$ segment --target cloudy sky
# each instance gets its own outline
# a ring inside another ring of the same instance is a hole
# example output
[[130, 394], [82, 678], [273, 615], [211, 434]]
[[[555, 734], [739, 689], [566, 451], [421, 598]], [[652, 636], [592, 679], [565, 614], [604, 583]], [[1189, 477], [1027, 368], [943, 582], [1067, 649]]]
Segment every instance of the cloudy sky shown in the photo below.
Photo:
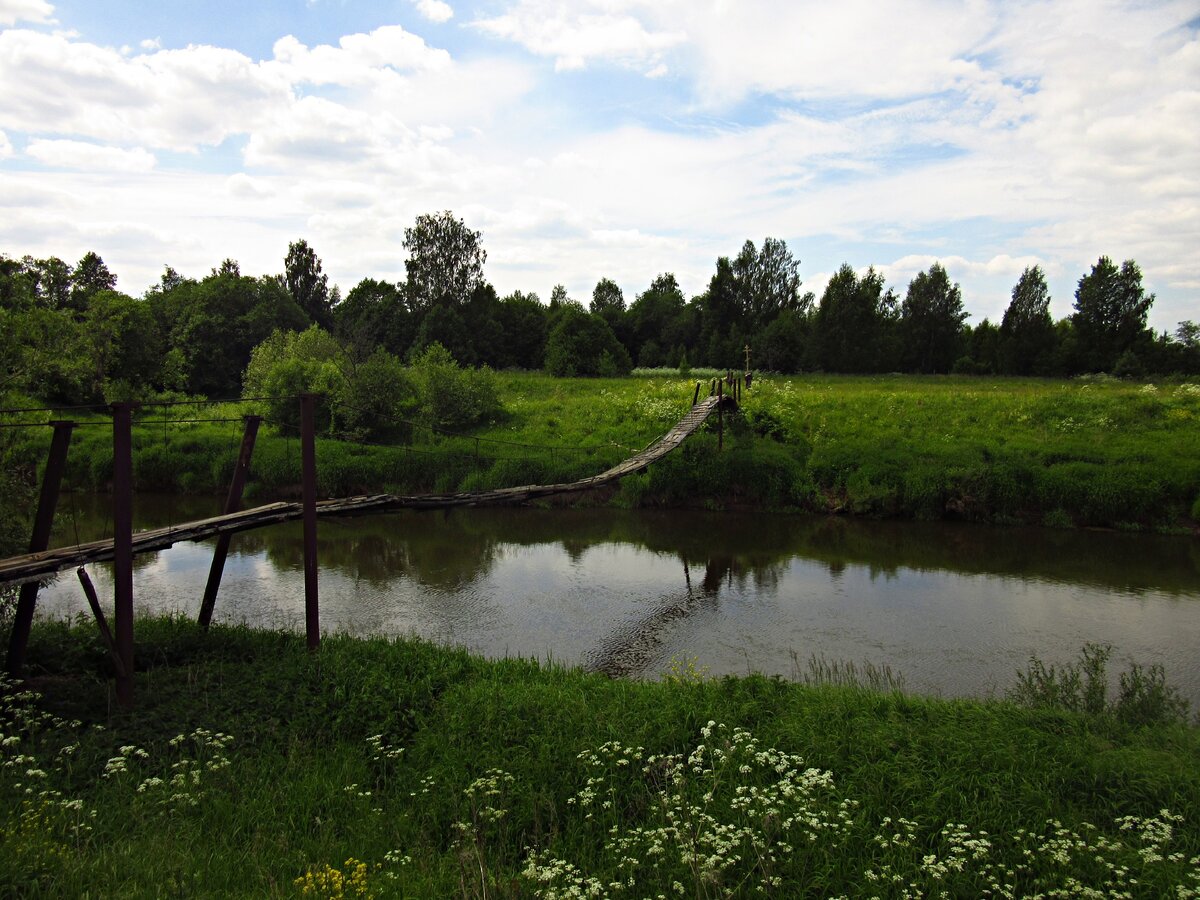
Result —
[[1200, 2], [1084, 0], [921, 0], [887, 4], [871, 0], [389, 0], [155, 0], [0, 0], [0, 253], [77, 258], [94, 248], [118, 275], [120, 289], [139, 295], [168, 265], [195, 277], [233, 256], [248, 274], [280, 272], [289, 241], [306, 237], [344, 292], [364, 277], [403, 277], [403, 230], [421, 213], [449, 208], [483, 234], [487, 276], [502, 294], [519, 288], [547, 297], [556, 282], [585, 302], [599, 277], [613, 277], [630, 300], [660, 272], [673, 270], [689, 296], [704, 289], [718, 255], [734, 255], [746, 238], [781, 237], [800, 260], [805, 287], [818, 293], [840, 263], [880, 268], [901, 292], [913, 274], [938, 259], [962, 285], [972, 322], [1001, 316], [1021, 269], [1039, 262], [1049, 274], [1055, 315], [1069, 314], [1075, 282], [1101, 254], [1137, 260], [1157, 298], [1150, 323], [1161, 330], [1200, 316]]

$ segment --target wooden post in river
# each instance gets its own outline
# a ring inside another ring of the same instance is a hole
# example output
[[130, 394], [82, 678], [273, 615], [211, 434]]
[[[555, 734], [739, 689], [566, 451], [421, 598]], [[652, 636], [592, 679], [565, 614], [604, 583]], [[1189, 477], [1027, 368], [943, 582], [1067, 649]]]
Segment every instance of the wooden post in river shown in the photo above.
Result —
[[113, 415], [113, 559], [115, 642], [122, 668], [116, 672], [116, 691], [118, 704], [126, 710], [132, 709], [134, 704], [133, 554], [132, 549], [132, 460], [131, 421], [134, 404], [126, 402], [111, 403]]
[[[54, 421], [49, 423], [54, 429], [43, 478], [37, 511], [29, 546], [29, 553], [36, 553], [47, 549], [54, 519], [72, 431], [75, 425], [74, 421]], [[11, 634], [6, 663], [8, 673], [15, 676], [20, 674], [31, 629], [39, 586], [38, 581], [31, 581], [21, 586]]]
[[305, 601], [305, 615], [307, 647], [311, 651], [318, 649], [320, 640], [318, 580], [316, 497], [315, 428], [314, 405], [316, 394], [306, 393], [300, 395], [301, 411], [301, 447]]
[[[249, 415], [244, 417], [244, 435], [223, 512], [227, 514], [239, 511], [246, 479], [258, 429], [261, 422], [261, 416]], [[223, 533], [218, 537], [197, 623], [205, 630], [209, 627], [221, 581], [224, 566], [232, 537], [231, 533]]]

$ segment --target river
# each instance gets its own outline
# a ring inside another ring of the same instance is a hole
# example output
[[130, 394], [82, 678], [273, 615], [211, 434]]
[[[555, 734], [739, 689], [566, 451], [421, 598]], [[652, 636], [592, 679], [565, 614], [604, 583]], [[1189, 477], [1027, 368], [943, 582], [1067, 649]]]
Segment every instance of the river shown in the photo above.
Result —
[[[409, 513], [320, 522], [319, 535], [321, 625], [324, 630], [358, 634], [413, 634], [495, 657], [520, 656], [584, 666], [620, 676], [653, 677], [688, 661], [712, 675], [753, 672], [796, 678], [813, 658], [888, 666], [910, 691], [947, 696], [1001, 695], [1034, 653], [1047, 663], [1073, 661], [1086, 641], [1112, 644], [1114, 670], [1129, 660], [1164, 665], [1169, 681], [1200, 709], [1200, 541], [1190, 537], [736, 513], [519, 508]], [[235, 536], [214, 619], [260, 626], [303, 629], [302, 533], [298, 522]], [[214, 542], [182, 544], [135, 560], [135, 604], [139, 613], [174, 612], [196, 616]], [[111, 527], [106, 498], [68, 495], [61, 502], [56, 544], [105, 536]], [[217, 513], [212, 498], [140, 496], [135, 501], [136, 528], [167, 525]], [[39, 595], [39, 615], [61, 617], [86, 612], [86, 603], [73, 573], [65, 573]], [[100, 564], [89, 568], [102, 598], [111, 603], [111, 568]]]

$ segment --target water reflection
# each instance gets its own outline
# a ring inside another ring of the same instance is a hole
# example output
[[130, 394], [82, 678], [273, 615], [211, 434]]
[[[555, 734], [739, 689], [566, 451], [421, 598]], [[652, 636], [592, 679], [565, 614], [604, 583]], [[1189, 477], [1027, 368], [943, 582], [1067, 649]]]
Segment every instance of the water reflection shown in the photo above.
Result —
[[[323, 520], [319, 527], [323, 626], [358, 633], [410, 633], [463, 644], [485, 654], [551, 657], [617, 675], [652, 675], [663, 671], [674, 657], [695, 657], [715, 674], [753, 670], [786, 676], [810, 655], [890, 664], [916, 690], [971, 695], [1004, 688], [1032, 651], [1049, 660], [1071, 659], [1085, 640], [1107, 641], [1143, 663], [1162, 662], [1194, 701], [1200, 701], [1200, 676], [1191, 660], [1200, 632], [1200, 542], [1188, 538], [741, 514], [575, 510], [486, 509]], [[236, 535], [216, 611], [217, 619], [302, 628], [302, 542], [299, 522]], [[195, 614], [212, 552], [209, 544], [183, 544], [160, 554], [139, 557], [135, 585], [138, 607]], [[154, 527], [214, 513], [216, 500], [137, 498], [138, 527]], [[72, 497], [76, 515], [62, 528], [59, 543], [101, 536], [109, 518], [101, 502]], [[46, 590], [43, 611], [67, 615], [85, 607], [73, 577]], [[111, 596], [111, 580], [103, 567], [93, 567], [101, 597]]]

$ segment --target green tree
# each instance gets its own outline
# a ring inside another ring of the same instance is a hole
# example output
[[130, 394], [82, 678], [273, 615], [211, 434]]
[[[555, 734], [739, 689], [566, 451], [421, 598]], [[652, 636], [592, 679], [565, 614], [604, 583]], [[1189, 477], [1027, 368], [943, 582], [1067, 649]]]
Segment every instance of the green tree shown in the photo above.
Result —
[[403, 358], [408, 352], [416, 335], [418, 320], [407, 302], [403, 285], [364, 277], [348, 294], [344, 300], [332, 309], [334, 332], [356, 357], [364, 358], [381, 346], [394, 356]]
[[961, 353], [963, 323], [969, 316], [963, 308], [960, 285], [951, 282], [944, 268], [935, 262], [927, 272], [921, 272], [911, 281], [901, 308], [901, 324], [905, 352], [910, 369], [922, 373], [948, 373]]
[[176, 370], [180, 387], [191, 393], [217, 397], [236, 393], [253, 349], [276, 329], [300, 330], [308, 325], [308, 318], [293, 301], [277, 277], [254, 278], [241, 275], [236, 261], [228, 260], [201, 281], [184, 281], [171, 290], [154, 292], [148, 297], [170, 349], [165, 365]]
[[466, 304], [475, 290], [483, 283], [483, 266], [487, 256], [481, 245], [481, 232], [473, 231], [448, 211], [418, 216], [413, 227], [406, 228], [403, 245], [410, 255], [405, 262], [407, 277], [407, 295], [414, 310], [421, 314], [436, 306], [455, 308]]
[[813, 316], [813, 349], [816, 364], [823, 370], [833, 372], [876, 372], [889, 367], [888, 354], [884, 353], [885, 333], [895, 315], [896, 299], [891, 290], [885, 290], [883, 276], [871, 267], [860, 279], [848, 263], [844, 263], [828, 282]]
[[504, 346], [505, 354], [504, 365], [531, 370], [539, 370], [544, 366], [549, 316], [547, 307], [541, 303], [536, 293], [527, 294], [517, 291], [502, 299], [497, 315], [505, 336]]
[[80, 261], [71, 274], [71, 284], [70, 305], [77, 311], [84, 310], [93, 296], [101, 290], [115, 290], [116, 277], [108, 268], [100, 256], [90, 250]]
[[673, 273], [667, 272], [657, 276], [646, 291], [640, 293], [628, 310], [628, 317], [632, 347], [636, 348], [639, 361], [643, 358], [647, 344], [652, 343], [658, 348], [687, 344], [687, 320], [685, 316], [686, 303], [681, 289]]
[[305, 239], [290, 243], [285, 260], [284, 284], [293, 301], [317, 324], [326, 329], [332, 328], [332, 307], [327, 275], [323, 274], [321, 261]]
[[760, 250], [748, 239], [732, 264], [732, 270], [737, 286], [737, 294], [742, 313], [743, 327], [751, 334], [764, 327], [781, 312], [787, 310], [804, 312], [805, 300], [800, 294], [801, 280], [798, 273], [799, 261], [793, 257], [784, 241], [767, 236]]
[[1079, 343], [1079, 363], [1084, 370], [1094, 372], [1111, 371], [1122, 354], [1135, 351], [1136, 345], [1149, 337], [1146, 327], [1147, 316], [1155, 298], [1153, 294], [1146, 295], [1142, 285], [1142, 273], [1134, 260], [1126, 260], [1119, 269], [1108, 256], [1102, 256], [1087, 275], [1081, 277], [1075, 294], [1074, 313], [1071, 318]]
[[1043, 271], [1036, 265], [1025, 269], [1012, 291], [1010, 303], [1004, 313], [1000, 328], [999, 365], [1004, 373], [1017, 375], [1044, 374], [1049, 370], [1055, 342], [1055, 328], [1049, 309], [1050, 297]]
[[438, 345], [448, 352], [461, 365], [473, 365], [477, 362], [471, 335], [461, 313], [453, 307], [435, 306], [424, 314], [409, 354], [411, 358], [421, 354], [432, 345]]
[[160, 385], [159, 375], [163, 356], [163, 339], [149, 303], [114, 291], [105, 290], [93, 295], [84, 318], [85, 330], [92, 344], [91, 360], [94, 367], [94, 383], [107, 399], [134, 397]]
[[600, 315], [612, 328], [626, 312], [626, 305], [622, 290], [614, 281], [606, 277], [599, 280], [593, 290], [592, 299], [588, 310], [593, 314]]
[[633, 367], [628, 353], [602, 318], [588, 313], [578, 306], [564, 305], [548, 336], [545, 354], [545, 365], [550, 374], [562, 377], [628, 374]]

